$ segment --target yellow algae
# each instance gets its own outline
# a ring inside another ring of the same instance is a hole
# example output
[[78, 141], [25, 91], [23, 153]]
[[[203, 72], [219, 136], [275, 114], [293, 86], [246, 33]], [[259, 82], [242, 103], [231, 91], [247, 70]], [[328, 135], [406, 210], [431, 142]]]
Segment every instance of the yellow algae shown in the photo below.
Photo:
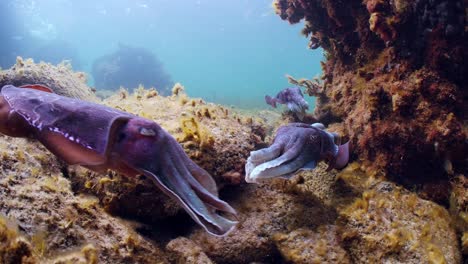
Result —
[[172, 91], [172, 95], [177, 96], [182, 93], [184, 92], [185, 88], [179, 83], [177, 83], [173, 86]]
[[197, 116], [200, 118], [205, 117], [209, 119], [213, 119], [214, 117], [211, 112], [209, 108], [207, 107], [202, 107], [201, 110], [197, 111]]
[[32, 247], [19, 233], [17, 225], [12, 221], [4, 216], [0, 215], [0, 263], [37, 263], [37, 257], [34, 255]]
[[149, 88], [151, 89], [147, 90], [145, 97], [148, 99], [158, 96], [158, 93], [156, 89], [154, 88]]
[[87, 260], [87, 264], [97, 264], [98, 262], [98, 253], [94, 245], [90, 244], [85, 246], [84, 246], [81, 251], [84, 255], [86, 260]]
[[206, 149], [212, 147], [214, 143], [214, 139], [212, 135], [193, 117], [182, 117], [180, 120], [180, 125], [183, 133], [183, 137], [178, 140], [182, 142], [187, 141], [192, 141], [197, 143], [201, 149]]
[[50, 176], [45, 176], [40, 179], [39, 182], [40, 183], [42, 188], [44, 188], [49, 191], [56, 192], [60, 192], [69, 190], [70, 186], [69, 187], [69, 182], [65, 179], [64, 178], [57, 175], [52, 175]]
[[386, 244], [390, 251], [396, 252], [401, 249], [404, 245], [406, 240], [401, 231], [397, 229], [395, 229], [384, 235], [384, 243]]
[[180, 103], [181, 105], [185, 105], [188, 101], [188, 97], [184, 94], [184, 95], [179, 96]]
[[431, 264], [446, 264], [447, 262], [445, 257], [443, 253], [440, 248], [439, 248], [433, 244], [429, 244], [427, 249], [428, 251], [428, 262]]
[[80, 196], [80, 201], [77, 205], [81, 208], [87, 210], [94, 207], [99, 204], [99, 200], [97, 197], [91, 196]]
[[462, 250], [463, 254], [468, 254], [468, 231], [465, 231], [462, 236], [461, 240]]
[[[457, 248], [453, 242], [456, 235], [452, 227], [450, 216], [444, 208], [432, 202], [423, 200], [414, 193], [392, 183], [374, 179], [372, 183], [367, 180], [357, 181], [356, 176], [360, 173], [357, 164], [351, 164], [354, 168], [346, 169], [338, 175], [356, 190], [363, 190], [362, 195], [355, 198], [354, 202], [338, 210], [342, 220], [346, 223], [344, 227], [345, 231], [343, 237], [349, 244], [349, 248], [356, 258], [379, 262], [398, 262], [398, 259], [415, 258], [421, 263], [444, 263], [446, 259], [456, 260], [460, 258]], [[356, 170], [357, 175], [347, 175], [351, 169]], [[361, 183], [367, 181], [366, 185]]]
[[99, 263], [99, 256], [98, 252], [96, 248], [93, 244], [88, 244], [79, 249], [72, 250], [58, 255], [47, 261], [47, 263], [56, 264], [95, 264]]
[[34, 251], [37, 256], [42, 257], [46, 254], [47, 248], [47, 234], [45, 230], [41, 229], [40, 229], [32, 236], [31, 237], [31, 243], [33, 247]]
[[337, 239], [336, 228], [335, 226], [321, 226], [315, 231], [303, 228], [286, 233], [276, 233], [272, 237], [282, 256], [288, 262], [301, 264], [316, 263], [351, 263], [348, 255], [345, 250], [341, 247], [339, 240]]

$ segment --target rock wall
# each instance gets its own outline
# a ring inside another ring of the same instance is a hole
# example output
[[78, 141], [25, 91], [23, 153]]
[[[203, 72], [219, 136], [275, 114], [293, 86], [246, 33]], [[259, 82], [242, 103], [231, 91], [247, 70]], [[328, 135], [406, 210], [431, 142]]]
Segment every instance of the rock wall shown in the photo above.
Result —
[[466, 124], [468, 109], [466, 102], [468, 94], [467, 82], [468, 68], [465, 62], [467, 57], [466, 1], [421, 0], [413, 1], [365, 0], [335, 1], [276, 0], [274, 4], [277, 15], [293, 24], [305, 19], [305, 26], [302, 33], [309, 38], [311, 48], [323, 47], [327, 57], [323, 64], [323, 87], [317, 95], [316, 118], [325, 123], [340, 123], [352, 142], [353, 152], [372, 170], [381, 170], [402, 181], [428, 180], [432, 178], [443, 178], [447, 175], [465, 172], [467, 168], [466, 157], [468, 153]]

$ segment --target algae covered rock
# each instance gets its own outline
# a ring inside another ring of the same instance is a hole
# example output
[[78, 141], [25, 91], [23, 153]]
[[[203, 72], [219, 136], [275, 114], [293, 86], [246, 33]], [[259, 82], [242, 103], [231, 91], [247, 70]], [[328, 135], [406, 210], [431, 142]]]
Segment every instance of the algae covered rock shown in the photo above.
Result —
[[171, 253], [172, 253], [172, 257], [173, 263], [188, 264], [211, 264], [213, 263], [202, 250], [202, 249], [191, 240], [183, 237], [180, 237], [170, 241], [165, 248]]
[[190, 238], [200, 245], [205, 253], [216, 262], [228, 261], [228, 263], [271, 262], [276, 262], [282, 259], [273, 239], [275, 233], [287, 233], [300, 228], [313, 229], [321, 225], [332, 223], [336, 217], [334, 210], [323, 205], [316, 199], [303, 197], [281, 191], [281, 189], [274, 186], [266, 185], [260, 187], [249, 185], [237, 190], [235, 196], [227, 200], [238, 210], [240, 222], [234, 231], [223, 237], [213, 237], [200, 230], [193, 232]]
[[336, 226], [320, 226], [315, 232], [308, 229], [299, 229], [287, 234], [280, 233], [275, 234], [273, 238], [284, 259], [289, 262], [298, 264], [319, 263], [352, 263], [346, 251], [342, 248], [340, 240], [341, 239], [340, 235], [336, 231]]
[[337, 222], [342, 227], [342, 238], [344, 242], [344, 246], [354, 263], [384, 262], [395, 263], [459, 263], [461, 259], [458, 240], [451, 217], [446, 209], [430, 201], [421, 199], [418, 195], [388, 181], [383, 181], [373, 177], [365, 176], [357, 164], [352, 164], [337, 176], [346, 181], [349, 185], [360, 193], [352, 202], [348, 202], [343, 206], [339, 207], [340, 216]]
[[0, 71], [0, 87], [9, 84], [16, 86], [19, 86], [29, 84], [39, 84], [44, 85], [50, 88], [57, 94], [69, 97], [90, 101], [97, 102], [98, 99], [91, 89], [86, 84], [86, 75], [82, 72], [74, 72], [70, 64], [63, 62], [57, 65], [42, 62], [36, 63], [31, 59], [25, 59], [18, 57], [15, 64], [9, 69]]
[[3, 217], [0, 221], [0, 238], [6, 243], [1, 243], [2, 258], [8, 263], [7, 259], [14, 259], [13, 263], [19, 263], [18, 258], [24, 259], [24, 263], [63, 263], [67, 259], [86, 260], [82, 263], [114, 263], [129, 262], [152, 263], [167, 263], [166, 257], [161, 249], [135, 232], [132, 226], [107, 214], [99, 204], [98, 199], [73, 193], [70, 182], [61, 163], [41, 145], [35, 142], [27, 140], [0, 136], [0, 213], [17, 225], [6, 225]]
[[464, 257], [468, 256], [468, 179], [463, 175], [459, 175], [452, 180], [452, 191], [450, 199], [450, 211], [454, 219], [455, 226], [460, 234], [461, 238], [462, 253], [466, 256]]
[[1, 263], [9, 264], [22, 263], [37, 263], [37, 257], [33, 253], [33, 248], [31, 244], [23, 237], [19, 233], [17, 225], [12, 221], [1, 215], [0, 216], [0, 259]]

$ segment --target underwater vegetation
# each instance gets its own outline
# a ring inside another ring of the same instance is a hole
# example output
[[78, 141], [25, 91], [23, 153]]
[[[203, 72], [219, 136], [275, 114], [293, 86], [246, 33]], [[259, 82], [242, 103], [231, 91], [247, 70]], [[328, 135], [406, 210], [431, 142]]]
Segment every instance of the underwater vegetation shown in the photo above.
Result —
[[155, 87], [162, 95], [169, 95], [173, 84], [171, 77], [165, 70], [163, 64], [157, 59], [156, 55], [147, 49], [120, 44], [118, 50], [114, 53], [102, 56], [94, 61], [92, 69], [92, 75], [94, 79], [94, 84], [97, 89], [112, 90], [117, 90], [121, 87], [125, 87], [129, 89], [133, 89], [141, 85], [148, 87]]

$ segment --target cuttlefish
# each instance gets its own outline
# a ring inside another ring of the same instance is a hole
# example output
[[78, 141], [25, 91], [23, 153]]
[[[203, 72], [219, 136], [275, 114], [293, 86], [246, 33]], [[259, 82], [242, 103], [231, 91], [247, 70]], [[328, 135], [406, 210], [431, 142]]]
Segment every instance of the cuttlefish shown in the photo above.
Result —
[[315, 123], [311, 125], [303, 123], [291, 123], [281, 127], [277, 131], [273, 143], [269, 147], [251, 152], [246, 164], [246, 182], [252, 183], [256, 183], [273, 178], [279, 177], [288, 179], [300, 170], [314, 169], [321, 160], [328, 162], [328, 169], [341, 169], [348, 163], [349, 157], [349, 143], [340, 144], [340, 138], [338, 134], [326, 131], [325, 126], [320, 123]]
[[0, 89], [0, 133], [14, 137], [26, 137], [36, 139], [55, 155], [70, 165], [80, 165], [94, 171], [101, 172], [111, 169], [130, 177], [142, 174], [150, 178], [159, 189], [178, 202], [193, 219], [207, 231], [215, 235], [224, 235], [236, 226], [236, 211], [227, 203], [219, 199], [216, 183], [206, 171], [195, 164], [186, 154], [183, 149], [173, 137], [156, 123], [150, 120], [125, 112], [98, 104], [57, 95], [47, 87], [39, 85], [27, 85], [20, 87], [6, 85]]
[[277, 103], [286, 105], [288, 109], [296, 115], [300, 119], [298, 120], [303, 120], [306, 112], [309, 108], [309, 106], [302, 93], [301, 89], [297, 87], [290, 87], [284, 89], [278, 93], [274, 98], [266, 94], [265, 99], [266, 103], [270, 105], [275, 108], [277, 107]]

